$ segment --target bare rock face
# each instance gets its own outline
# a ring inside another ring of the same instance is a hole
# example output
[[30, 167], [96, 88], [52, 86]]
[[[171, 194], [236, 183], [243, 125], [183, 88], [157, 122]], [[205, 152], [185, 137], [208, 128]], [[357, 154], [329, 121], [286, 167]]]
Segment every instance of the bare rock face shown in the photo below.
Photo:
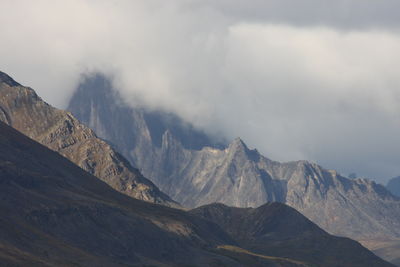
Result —
[[168, 205], [177, 205], [174, 201], [161, 191], [150, 181], [144, 177], [138, 170], [134, 168], [118, 153], [105, 141], [97, 137], [92, 130], [81, 123], [69, 112], [57, 109], [44, 102], [32, 89], [20, 85], [5, 73], [0, 72], [0, 120], [51, 149], [58, 152], [65, 157], [85, 170], [99, 178], [107, 183], [117, 190], [132, 197], [150, 202]]
[[[110, 83], [102, 75], [89, 78], [80, 86], [70, 102], [69, 108], [74, 114], [97, 132], [101, 137], [111, 141], [131, 163], [141, 169], [142, 173], [174, 199], [187, 207], [195, 207], [215, 202], [238, 207], [257, 207], [269, 201], [279, 201], [293, 207], [324, 229], [331, 233], [356, 239], [373, 248], [376, 240], [383, 240], [400, 243], [400, 200], [391, 194], [382, 186], [366, 179], [348, 179], [331, 170], [327, 170], [316, 164], [305, 161], [281, 163], [268, 159], [255, 150], [250, 150], [241, 139], [237, 139], [225, 147], [217, 146], [209, 139], [195, 147], [187, 146], [188, 138], [183, 144], [180, 133], [185, 130], [171, 130], [183, 124], [171, 124], [160, 115], [156, 121], [164, 121], [157, 134], [153, 134], [155, 127], [148, 118], [148, 111], [141, 108], [132, 108], [123, 103], [117, 92], [113, 91]], [[185, 127], [193, 133], [185, 135], [195, 137], [194, 128]]]

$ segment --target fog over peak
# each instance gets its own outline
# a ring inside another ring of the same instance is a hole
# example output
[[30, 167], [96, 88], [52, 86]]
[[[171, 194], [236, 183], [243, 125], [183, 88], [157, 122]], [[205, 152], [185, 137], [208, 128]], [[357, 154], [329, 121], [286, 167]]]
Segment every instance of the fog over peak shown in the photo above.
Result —
[[255, 147], [267, 157], [283, 161], [303, 159], [315, 161], [327, 168], [336, 169], [345, 175], [352, 172], [384, 182], [400, 173], [400, 77], [398, 73], [400, 58], [400, 21], [398, 14], [400, 2], [394, 0], [372, 1], [367, 0], [327, 1], [306, 0], [301, 2], [287, 0], [255, 1], [162, 0], [110, 1], [73, 0], [69, 1], [45, 0], [32, 1], [2, 0], [0, 7], [4, 11], [0, 19], [0, 41], [1, 69], [21, 83], [33, 87], [48, 103], [64, 108], [83, 73], [97, 71], [110, 75], [128, 103], [175, 112], [187, 120], [211, 133], [231, 139], [239, 136], [251, 147]]

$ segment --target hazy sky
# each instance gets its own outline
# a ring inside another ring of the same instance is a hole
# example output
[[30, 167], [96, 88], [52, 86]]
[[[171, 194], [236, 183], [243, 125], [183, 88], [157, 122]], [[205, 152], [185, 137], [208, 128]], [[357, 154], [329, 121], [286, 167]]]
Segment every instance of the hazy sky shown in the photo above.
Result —
[[346, 175], [352, 172], [384, 182], [389, 178], [400, 174], [400, 15], [400, 1], [396, 0], [264, 0], [146, 0], [114, 1], [0, 0], [0, 70], [7, 72], [20, 82], [35, 89], [46, 101], [59, 107], [65, 107], [82, 73], [90, 71], [102, 71], [115, 77], [115, 84], [131, 104], [143, 103], [147, 106], [176, 112], [189, 121], [210, 132], [232, 138], [239, 136], [251, 147], [255, 147], [269, 158], [282, 161], [308, 159]]

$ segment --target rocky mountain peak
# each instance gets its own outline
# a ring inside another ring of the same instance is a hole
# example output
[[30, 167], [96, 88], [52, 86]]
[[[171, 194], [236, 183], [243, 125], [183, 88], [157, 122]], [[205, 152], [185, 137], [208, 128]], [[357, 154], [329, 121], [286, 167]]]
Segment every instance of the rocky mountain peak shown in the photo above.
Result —
[[0, 71], [0, 82], [3, 83], [4, 83], [10, 86], [20, 86], [20, 84], [18, 83], [7, 74], [3, 72]]
[[241, 158], [247, 157], [247, 154], [249, 150], [245, 143], [239, 138], [235, 138], [229, 145], [227, 149], [228, 155], [230, 155], [232, 157], [243, 157]]
[[97, 97], [102, 98], [112, 97], [115, 91], [112, 86], [112, 82], [106, 75], [99, 73], [92, 73], [86, 74], [81, 76], [81, 82], [75, 91], [78, 92], [72, 96], [74, 97], [79, 96], [91, 95], [95, 94]]
[[250, 150], [245, 142], [239, 137], [237, 137], [230, 143], [227, 149], [228, 152], [235, 157], [244, 157], [256, 162], [260, 159], [260, 155], [258, 151], [256, 149]]
[[229, 146], [229, 149], [234, 150], [241, 150], [245, 151], [249, 149], [248, 148], [246, 144], [244, 142], [240, 137], [236, 137], [231, 143]]

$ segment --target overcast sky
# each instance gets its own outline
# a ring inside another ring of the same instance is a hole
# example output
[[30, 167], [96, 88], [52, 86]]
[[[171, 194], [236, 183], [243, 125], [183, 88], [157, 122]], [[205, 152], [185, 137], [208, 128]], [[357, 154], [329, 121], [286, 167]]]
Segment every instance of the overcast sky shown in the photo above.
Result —
[[38, 0], [34, 1], [0, 0], [0, 70], [9, 73], [18, 81], [33, 88], [48, 102], [58, 107], [65, 107], [82, 73], [100, 71], [113, 76], [117, 87], [131, 104], [177, 112], [185, 119], [208, 131], [231, 139], [238, 136], [269, 158], [282, 161], [305, 159], [317, 162], [326, 168], [335, 169], [345, 175], [354, 172], [361, 176], [371, 177], [383, 183], [389, 178], [400, 174], [400, 15], [400, 1], [396, 0], [264, 0], [132, 0], [128, 1], [76, 0]]

